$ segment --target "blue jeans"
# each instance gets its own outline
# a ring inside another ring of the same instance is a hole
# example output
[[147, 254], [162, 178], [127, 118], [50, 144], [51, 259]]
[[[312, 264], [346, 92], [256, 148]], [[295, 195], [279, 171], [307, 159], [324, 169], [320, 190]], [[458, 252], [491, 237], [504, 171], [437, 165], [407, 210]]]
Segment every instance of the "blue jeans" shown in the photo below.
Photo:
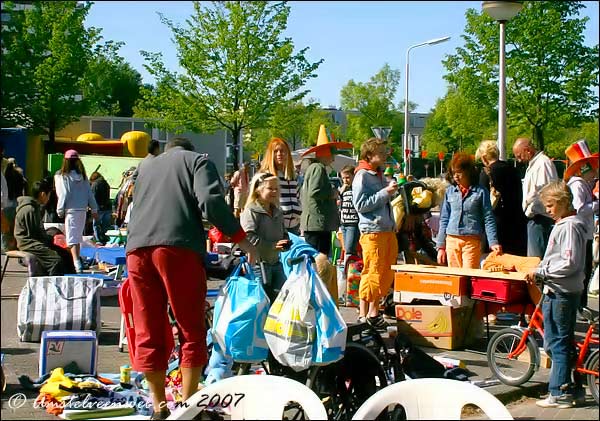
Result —
[[536, 215], [534, 218], [529, 220], [527, 226], [527, 256], [536, 256], [543, 260], [548, 242], [550, 233], [554, 225], [552, 219], [541, 215]]
[[272, 304], [274, 302], [287, 278], [286, 278], [281, 261], [273, 264], [263, 263], [266, 278], [264, 280], [261, 272], [260, 265], [254, 267], [255, 276], [259, 277], [263, 282], [263, 287]]
[[357, 256], [357, 245], [359, 240], [360, 234], [358, 226], [348, 225], [341, 225], [340, 227], [343, 237], [344, 247], [346, 256], [352, 255]]
[[94, 237], [97, 242], [107, 243], [108, 239], [105, 234], [108, 229], [110, 228], [112, 219], [112, 213], [109, 209], [105, 211], [98, 211], [98, 218], [93, 221], [93, 225]]
[[544, 295], [542, 305], [544, 332], [544, 348], [546, 352], [552, 360], [549, 381], [549, 390], [551, 395], [558, 396], [564, 393], [561, 389], [561, 386], [571, 383], [571, 372], [576, 352], [574, 342], [574, 334], [576, 322], [576, 315], [580, 300], [580, 293], [565, 294], [549, 292]]

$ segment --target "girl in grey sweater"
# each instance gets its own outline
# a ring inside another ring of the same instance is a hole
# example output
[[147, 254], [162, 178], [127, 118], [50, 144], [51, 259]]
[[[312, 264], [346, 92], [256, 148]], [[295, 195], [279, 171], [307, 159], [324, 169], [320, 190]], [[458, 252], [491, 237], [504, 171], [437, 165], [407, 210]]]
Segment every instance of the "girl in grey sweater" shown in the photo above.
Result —
[[284, 250], [288, 247], [289, 241], [284, 224], [284, 217], [279, 205], [279, 184], [277, 176], [269, 173], [257, 173], [253, 178], [250, 184], [250, 190], [246, 205], [241, 215], [241, 225], [246, 233], [248, 241], [257, 247], [257, 256], [249, 256], [251, 262], [257, 260], [263, 262], [266, 280], [264, 278], [265, 291], [273, 303], [286, 279], [279, 257], [279, 252]]

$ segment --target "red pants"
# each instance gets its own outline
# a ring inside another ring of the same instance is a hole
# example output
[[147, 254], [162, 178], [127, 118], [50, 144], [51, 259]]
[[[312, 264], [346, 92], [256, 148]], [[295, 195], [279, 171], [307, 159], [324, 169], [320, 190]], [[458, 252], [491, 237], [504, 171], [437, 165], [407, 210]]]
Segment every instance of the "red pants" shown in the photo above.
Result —
[[168, 360], [171, 352], [164, 337], [164, 326], [168, 321], [167, 302], [170, 304], [179, 328], [178, 334], [181, 347], [180, 356], [180, 367], [202, 367], [207, 361], [206, 332], [204, 319], [206, 290], [206, 279], [202, 256], [195, 252], [184, 248], [168, 246], [157, 246], [137, 249], [127, 254], [127, 264], [133, 307], [133, 316], [136, 351], [132, 361], [134, 370], [141, 372], [167, 370]]

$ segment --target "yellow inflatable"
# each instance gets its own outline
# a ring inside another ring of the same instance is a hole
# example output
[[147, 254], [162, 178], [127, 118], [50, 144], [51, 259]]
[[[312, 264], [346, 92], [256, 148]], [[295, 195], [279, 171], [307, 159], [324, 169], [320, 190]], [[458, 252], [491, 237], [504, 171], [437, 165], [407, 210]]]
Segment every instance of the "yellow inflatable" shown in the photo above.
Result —
[[147, 151], [150, 140], [150, 136], [148, 133], [141, 131], [130, 131], [123, 134], [121, 138], [122, 142], [127, 145], [127, 148], [131, 156], [136, 157], [145, 157], [148, 153]]
[[101, 141], [103, 141], [104, 140], [103, 136], [97, 133], [83, 133], [77, 137], [77, 142]]

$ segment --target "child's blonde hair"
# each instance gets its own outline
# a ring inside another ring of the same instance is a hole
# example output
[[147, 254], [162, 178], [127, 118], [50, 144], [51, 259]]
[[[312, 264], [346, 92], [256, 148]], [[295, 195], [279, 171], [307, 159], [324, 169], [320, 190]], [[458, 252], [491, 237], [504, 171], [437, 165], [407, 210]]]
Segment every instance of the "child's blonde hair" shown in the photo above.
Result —
[[[279, 190], [279, 181], [277, 176], [267, 172], [259, 172], [255, 174], [250, 183], [250, 188], [247, 203], [248, 204], [254, 203], [258, 200], [258, 196], [260, 191], [260, 187], [264, 185], [268, 181], [275, 180]], [[275, 204], [279, 208], [279, 195]]]
[[361, 147], [360, 152], [360, 159], [369, 162], [372, 156], [375, 155], [380, 148], [385, 147], [385, 141], [381, 139], [373, 137], [364, 142]]
[[547, 184], [541, 189], [539, 194], [540, 198], [543, 202], [549, 199], [554, 199], [558, 203], [563, 203], [567, 204], [569, 210], [573, 210], [573, 204], [572, 206], [573, 196], [570, 189], [567, 184], [563, 181], [552, 181]]

